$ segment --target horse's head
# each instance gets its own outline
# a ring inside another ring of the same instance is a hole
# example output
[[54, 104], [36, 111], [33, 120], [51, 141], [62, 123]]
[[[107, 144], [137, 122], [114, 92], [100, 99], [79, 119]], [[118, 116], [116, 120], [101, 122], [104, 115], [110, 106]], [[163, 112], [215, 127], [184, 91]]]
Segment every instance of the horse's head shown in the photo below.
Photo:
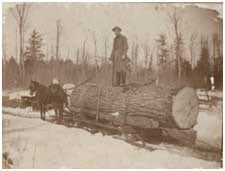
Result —
[[38, 82], [36, 81], [31, 80], [30, 86], [29, 87], [30, 91], [30, 95], [31, 95], [35, 94], [33, 93], [36, 92], [38, 84]]

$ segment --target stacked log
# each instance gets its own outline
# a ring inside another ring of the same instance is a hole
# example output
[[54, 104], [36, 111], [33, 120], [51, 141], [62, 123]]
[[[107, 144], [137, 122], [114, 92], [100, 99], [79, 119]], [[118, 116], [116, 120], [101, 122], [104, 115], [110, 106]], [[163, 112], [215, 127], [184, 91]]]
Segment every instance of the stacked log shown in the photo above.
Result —
[[188, 86], [178, 90], [176, 90], [169, 88], [164, 88], [154, 85], [137, 86], [115, 87], [100, 87], [96, 85], [87, 84], [74, 89], [71, 95], [71, 101], [70, 110], [77, 113], [100, 120], [105, 120], [117, 125], [126, 124], [142, 128], [152, 128], [161, 127], [185, 129], [192, 128], [196, 123], [198, 112], [198, 101], [194, 90]]

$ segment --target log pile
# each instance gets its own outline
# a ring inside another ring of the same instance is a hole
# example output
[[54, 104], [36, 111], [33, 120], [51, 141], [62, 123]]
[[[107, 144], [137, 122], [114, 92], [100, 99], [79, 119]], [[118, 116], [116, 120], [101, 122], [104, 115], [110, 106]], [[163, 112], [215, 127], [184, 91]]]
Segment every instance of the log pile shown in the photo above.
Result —
[[177, 90], [169, 88], [164, 88], [154, 85], [146, 85], [142, 86], [134, 85], [129, 85], [125, 87], [99, 87], [96, 85], [89, 84], [76, 88], [73, 92], [70, 98], [71, 101], [70, 110], [76, 113], [82, 114], [88, 117], [94, 118], [97, 120], [105, 120], [117, 125], [125, 124], [143, 128], [153, 128], [162, 127], [171, 128], [188, 129], [193, 127], [196, 123], [198, 112], [198, 101], [195, 92], [191, 87], [187, 87]]

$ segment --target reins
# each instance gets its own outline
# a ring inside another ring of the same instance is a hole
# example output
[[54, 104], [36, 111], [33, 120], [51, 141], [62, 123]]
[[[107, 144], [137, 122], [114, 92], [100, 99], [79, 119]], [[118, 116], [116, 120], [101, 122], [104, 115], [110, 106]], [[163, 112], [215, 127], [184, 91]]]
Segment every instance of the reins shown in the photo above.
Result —
[[99, 69], [93, 74], [83, 81], [79, 83], [79, 84], [74, 87], [68, 88], [65, 89], [64, 87], [64, 89], [65, 91], [70, 90], [76, 89], [77, 88], [85, 84], [95, 77], [103, 68], [103, 67]]

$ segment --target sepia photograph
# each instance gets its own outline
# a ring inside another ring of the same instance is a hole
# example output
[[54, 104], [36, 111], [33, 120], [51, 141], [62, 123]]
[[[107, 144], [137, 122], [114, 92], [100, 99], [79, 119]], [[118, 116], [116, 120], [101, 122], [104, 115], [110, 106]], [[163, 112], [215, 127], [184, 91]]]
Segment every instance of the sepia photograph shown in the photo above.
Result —
[[17, 2], [2, 2], [2, 169], [194, 169], [198, 168], [211, 169], [223, 168], [223, 2]]

